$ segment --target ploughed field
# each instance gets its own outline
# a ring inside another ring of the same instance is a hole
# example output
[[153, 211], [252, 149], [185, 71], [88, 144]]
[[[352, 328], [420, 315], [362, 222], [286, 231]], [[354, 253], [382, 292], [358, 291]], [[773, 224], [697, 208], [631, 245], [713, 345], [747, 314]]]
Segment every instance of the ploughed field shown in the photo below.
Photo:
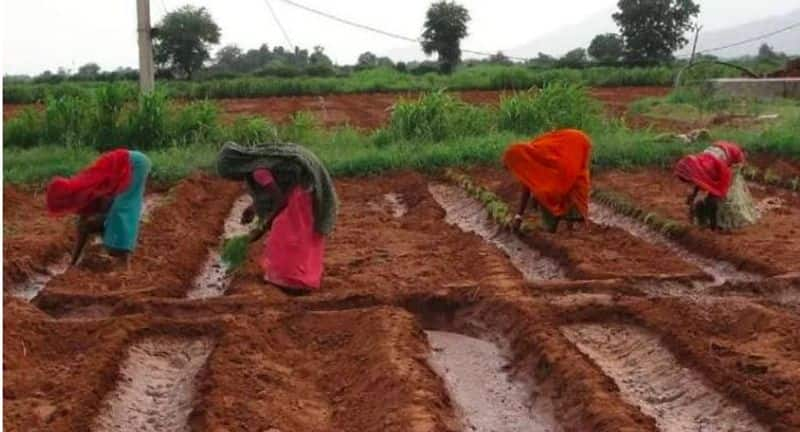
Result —
[[[363, 129], [375, 129], [385, 125], [389, 119], [392, 105], [402, 98], [418, 98], [420, 93], [406, 92], [404, 93], [378, 93], [336, 94], [320, 96], [280, 96], [270, 97], [217, 99], [223, 112], [229, 115], [245, 114], [261, 116], [277, 122], [285, 122], [295, 113], [303, 111], [310, 112], [325, 126], [332, 126], [348, 124]], [[618, 116], [626, 112], [628, 104], [643, 97], [665, 96], [671, 89], [667, 87], [610, 87], [590, 89], [590, 94], [605, 104], [609, 113]], [[498, 104], [502, 95], [511, 92], [477, 90], [457, 92], [457, 96], [469, 104]], [[4, 119], [13, 117], [25, 104], [3, 104]], [[634, 124], [649, 123], [640, 119]]]
[[524, 234], [514, 235], [500, 227], [516, 204], [518, 189], [501, 167], [479, 167], [427, 175], [405, 172], [335, 181], [342, 202], [338, 225], [326, 245], [326, 269], [322, 289], [307, 297], [291, 297], [262, 282], [258, 261], [262, 245], [252, 245], [246, 265], [228, 276], [218, 254], [222, 239], [243, 231], [236, 221], [247, 199], [241, 186], [199, 173], [167, 189], [149, 190], [145, 220], [131, 270], [102, 258], [99, 245], [92, 245], [78, 269], [63, 266], [72, 239], [73, 221], [47, 218], [42, 208], [42, 195], [7, 185], [4, 191], [4, 427], [11, 431], [332, 431], [457, 431], [461, 430], [536, 431], [800, 431], [800, 197], [776, 186], [750, 184], [763, 212], [761, 224], [735, 233], [713, 234], [686, 224], [685, 187], [660, 170], [603, 172], [594, 176], [590, 221], [550, 234], [537, 229], [537, 215], [529, 211]]

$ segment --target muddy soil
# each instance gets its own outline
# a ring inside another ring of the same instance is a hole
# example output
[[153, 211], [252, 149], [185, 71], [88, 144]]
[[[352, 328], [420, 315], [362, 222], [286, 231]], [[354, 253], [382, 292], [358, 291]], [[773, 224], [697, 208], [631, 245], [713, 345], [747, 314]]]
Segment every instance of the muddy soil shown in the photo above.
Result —
[[[571, 232], [563, 222], [555, 234], [538, 231], [522, 238], [542, 253], [558, 260], [567, 270], [570, 277], [577, 279], [600, 279], [624, 277], [651, 278], [657, 279], [665, 277], [690, 279], [704, 277], [703, 273], [698, 267], [673, 255], [665, 247], [646, 242], [619, 228], [599, 225], [591, 221], [586, 224], [575, 224]], [[491, 191], [507, 203], [511, 209], [517, 209], [521, 187], [511, 175], [501, 169], [485, 167], [467, 170], [468, 174], [480, 185]], [[533, 223], [537, 223], [538, 213], [530, 210], [525, 214]]]
[[615, 381], [626, 400], [642, 409], [644, 413], [654, 418], [661, 431], [687, 432], [700, 430], [739, 431], [767, 431], [743, 407], [733, 404], [722, 395], [705, 385], [703, 377], [682, 367], [669, 350], [662, 346], [657, 336], [637, 327], [615, 324], [588, 324], [564, 327], [561, 331]]
[[762, 170], [768, 170], [783, 179], [792, 180], [790, 179], [800, 178], [800, 160], [796, 160], [783, 157], [778, 157], [766, 154], [759, 154], [757, 155], [748, 155], [747, 163], [755, 166]]
[[39, 306], [56, 315], [64, 312], [68, 308], [90, 304], [100, 297], [113, 301], [129, 295], [138, 296], [150, 294], [165, 296], [184, 296], [200, 267], [210, 248], [216, 247], [222, 230], [222, 224], [232, 203], [242, 192], [241, 185], [199, 174], [182, 181], [171, 190], [168, 202], [155, 210], [141, 228], [139, 241], [129, 269], [120, 261], [107, 256], [99, 245], [88, 248], [80, 265], [52, 279], [34, 301]]
[[[689, 248], [699, 253], [718, 257], [733, 263], [742, 270], [765, 275], [773, 275], [797, 271], [800, 260], [800, 241], [797, 236], [800, 231], [800, 200], [790, 192], [772, 187], [751, 188], [754, 198], [759, 201], [769, 198], [778, 198], [780, 207], [766, 212], [755, 225], [731, 232], [714, 232], [708, 229], [692, 228], [682, 241]], [[642, 208], [688, 224], [685, 200], [690, 191], [689, 187], [677, 179], [669, 171], [652, 169], [628, 172], [612, 171], [599, 174], [593, 180], [595, 185], [627, 195]]]
[[47, 215], [43, 193], [29, 193], [11, 185], [5, 185], [3, 189], [3, 284], [7, 289], [24, 282], [36, 273], [47, 273], [47, 265], [57, 262], [69, 251], [74, 239], [74, 226], [68, 218], [53, 218]]
[[[347, 293], [386, 295], [414, 292], [428, 292], [447, 287], [457, 286], [473, 290], [496, 290], [518, 284], [522, 277], [508, 261], [502, 252], [487, 244], [479, 236], [465, 233], [445, 221], [445, 212], [428, 192], [428, 179], [417, 173], [403, 173], [364, 180], [337, 180], [337, 190], [341, 203], [336, 229], [327, 241], [323, 287], [319, 295], [339, 295]], [[259, 261], [262, 245], [254, 244], [251, 248], [247, 264], [231, 283], [228, 294], [256, 293], [282, 302], [289, 298], [263, 281]], [[394, 217], [394, 208], [383, 204], [385, 194], [396, 193], [405, 205], [407, 213], [401, 217]]]
[[338, 312], [320, 312], [284, 315], [275, 313], [248, 318], [240, 317], [232, 321], [209, 359], [206, 381], [210, 387], [200, 402], [197, 423], [200, 430], [249, 431], [253, 430], [360, 431], [457, 430], [457, 423], [446, 391], [440, 379], [425, 362], [427, 347], [425, 336], [410, 314], [398, 309], [381, 307]]
[[[511, 380], [498, 396], [510, 400], [512, 386], [525, 393], [531, 407], [552, 405], [552, 411], [556, 425], [567, 431], [658, 431], [659, 415], [647, 412], [629, 399], [619, 382], [637, 379], [637, 371], [625, 367], [611, 374], [562, 333], [561, 328], [576, 326], [631, 326], [643, 330], [669, 360], [667, 370], [690, 374], [717, 396], [718, 407], [738, 407], [738, 412], [705, 410], [707, 398], [684, 404], [686, 411], [718, 416], [722, 425], [752, 418], [770, 431], [800, 430], [800, 324], [796, 313], [765, 300], [761, 285], [731, 281], [716, 288], [728, 295], [662, 296], [640, 287], [649, 279], [527, 282], [506, 254], [484, 238], [448, 224], [447, 213], [428, 191], [437, 179], [405, 171], [372, 178], [336, 179], [342, 204], [339, 222], [327, 245], [325, 278], [321, 290], [305, 297], [289, 297], [262, 281], [258, 265], [261, 244], [252, 246], [248, 262], [222, 296], [200, 300], [184, 298], [224, 230], [224, 222], [241, 190], [239, 186], [197, 175], [176, 186], [166, 203], [154, 212], [142, 235], [153, 236], [134, 259], [134, 268], [145, 271], [138, 278], [99, 267], [84, 267], [77, 285], [65, 285], [32, 304], [4, 295], [4, 428], [13, 431], [45, 430], [59, 432], [145, 425], [139, 429], [234, 431], [342, 430], [347, 431], [465, 430], [456, 393], [428, 362], [433, 350], [423, 331], [446, 331], [492, 343], [505, 357], [501, 370]], [[781, 278], [761, 283], [795, 292], [797, 279]], [[467, 365], [483, 362], [480, 354], [468, 350], [455, 356]], [[670, 249], [663, 249], [661, 260], [681, 262]], [[406, 213], [396, 212], [400, 202]]]

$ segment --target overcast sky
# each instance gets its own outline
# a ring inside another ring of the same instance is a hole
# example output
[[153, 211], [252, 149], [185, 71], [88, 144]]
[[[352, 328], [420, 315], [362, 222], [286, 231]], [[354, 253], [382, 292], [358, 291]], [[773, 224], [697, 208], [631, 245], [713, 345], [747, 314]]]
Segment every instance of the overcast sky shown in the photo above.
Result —
[[[60, 65], [73, 70], [88, 62], [96, 62], [104, 69], [137, 65], [136, 24], [136, 0], [3, 0], [3, 74], [36, 74], [48, 69], [55, 71]], [[616, 0], [460, 0], [471, 12], [470, 34], [463, 44], [465, 48], [484, 51], [510, 50], [567, 25], [576, 23], [592, 14], [615, 7]], [[322, 44], [335, 63], [352, 64], [361, 52], [370, 51], [380, 54], [406, 52], [407, 43], [346, 26], [292, 7], [281, 0], [270, 0], [294, 44], [307, 48]], [[188, 3], [207, 8], [222, 30], [222, 44], [235, 44], [245, 49], [258, 47], [262, 42], [271, 46], [288, 44], [271, 17], [264, 0], [151, 0], [151, 13], [154, 24], [167, 12]], [[413, 37], [420, 35], [425, 12], [432, 0], [295, 0], [300, 3], [352, 20]], [[700, 0], [702, 22], [706, 30], [718, 29], [789, 11], [800, 7], [800, 0]]]

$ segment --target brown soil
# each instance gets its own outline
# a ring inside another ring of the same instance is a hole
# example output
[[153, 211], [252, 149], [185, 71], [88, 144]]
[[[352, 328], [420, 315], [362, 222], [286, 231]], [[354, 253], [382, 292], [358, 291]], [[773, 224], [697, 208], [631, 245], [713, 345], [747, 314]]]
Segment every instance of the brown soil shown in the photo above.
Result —
[[[647, 385], [648, 376], [630, 372], [614, 377], [562, 333], [564, 327], [593, 324], [639, 328], [651, 336], [647, 342], [671, 354], [659, 357], [668, 371], [690, 370], [699, 382], [719, 396], [719, 406], [739, 406], [768, 430], [800, 430], [800, 326], [795, 313], [760, 300], [762, 294], [752, 282], [738, 292], [730, 282], [724, 288], [734, 295], [655, 297], [641, 286], [622, 280], [526, 283], [507, 257], [477, 235], [465, 233], [444, 221], [445, 213], [427, 192], [431, 178], [409, 172], [369, 178], [336, 180], [342, 206], [336, 231], [327, 242], [326, 275], [321, 290], [305, 297], [289, 297], [261, 281], [256, 262], [261, 247], [253, 246], [249, 262], [223, 296], [199, 300], [183, 299], [214, 246], [240, 186], [197, 175], [179, 184], [145, 226], [131, 273], [90, 267], [68, 272], [33, 305], [4, 295], [4, 427], [11, 431], [131, 430], [173, 430], [248, 431], [252, 430], [437, 431], [460, 430], [458, 411], [444, 383], [427, 361], [431, 353], [423, 329], [453, 332], [495, 342], [508, 357], [508, 373], [535, 398], [552, 404], [557, 423], [566, 431], [657, 431], [657, 418], [629, 400], [614, 378], [628, 379], [635, 386]], [[602, 249], [617, 249], [619, 259], [648, 270], [650, 257], [640, 263], [632, 256], [657, 254], [647, 244], [589, 230], [582, 251], [591, 258], [569, 258], [570, 267], [637, 274], [613, 262], [603, 264]], [[655, 399], [676, 393], [685, 385], [671, 373], [659, 378]], [[397, 214], [385, 199], [389, 193], [406, 206], [406, 214]], [[551, 243], [567, 251], [578, 250], [579, 243], [563, 243], [561, 231]], [[685, 268], [669, 263], [663, 271], [680, 281]], [[720, 424], [734, 424], [740, 415], [719, 411]], [[796, 291], [799, 278], [768, 282]], [[665, 248], [661, 261], [680, 262]], [[605, 245], [593, 238], [608, 235]], [[701, 406], [688, 401], [687, 411]], [[40, 304], [56, 318], [35, 307]]]
[[3, 284], [8, 288], [15, 284], [23, 282], [35, 271], [44, 272], [45, 266], [57, 261], [69, 253], [74, 237], [74, 227], [68, 218], [59, 219], [48, 216], [44, 204], [43, 194], [30, 194], [10, 185], [5, 185], [3, 189], [3, 235], [4, 239]]
[[767, 154], [759, 154], [755, 155], [748, 155], [747, 163], [755, 166], [763, 170], [769, 170], [783, 179], [792, 180], [790, 179], [800, 178], [800, 161], [782, 157], [778, 157]]
[[[779, 197], [784, 204], [778, 209], [768, 211], [755, 225], [731, 232], [722, 233], [694, 227], [681, 240], [689, 247], [698, 252], [719, 257], [736, 264], [741, 269], [757, 273], [772, 275], [797, 271], [800, 260], [800, 244], [797, 239], [800, 232], [800, 199], [788, 192], [775, 188], [768, 187], [762, 189], [750, 188], [756, 201], [769, 197]], [[614, 171], [598, 174], [593, 181], [599, 187], [614, 190], [630, 197], [648, 212], [653, 211], [676, 221], [687, 222], [687, 209], [685, 200], [691, 189], [666, 170], [642, 170], [633, 172]]]
[[[702, 278], [703, 274], [697, 267], [674, 256], [665, 248], [645, 242], [618, 228], [601, 226], [589, 221], [587, 224], [576, 224], [571, 232], [565, 223], [561, 224], [557, 233], [551, 234], [540, 230], [525, 237], [525, 240], [544, 254], [560, 260], [567, 269], [571, 277], [581, 279], [599, 279], [625, 277], [648, 277], [657, 278], [667, 275], [673, 277]], [[513, 209], [518, 207], [521, 185], [509, 174], [500, 168], [472, 168], [467, 173], [481, 185], [496, 194]], [[538, 212], [528, 211], [526, 215], [532, 222], [537, 223]]]
[[197, 273], [210, 247], [216, 247], [229, 206], [242, 192], [240, 185], [203, 175], [196, 175], [182, 181], [172, 189], [166, 203], [153, 211], [141, 229], [139, 241], [129, 271], [123, 263], [104, 254], [100, 245], [89, 248], [81, 264], [52, 279], [35, 300], [37, 305], [53, 313], [62, 313], [69, 308], [88, 305], [95, 301], [94, 296], [103, 297], [112, 302], [129, 295], [138, 296], [148, 294], [155, 294], [163, 296], [183, 296]]

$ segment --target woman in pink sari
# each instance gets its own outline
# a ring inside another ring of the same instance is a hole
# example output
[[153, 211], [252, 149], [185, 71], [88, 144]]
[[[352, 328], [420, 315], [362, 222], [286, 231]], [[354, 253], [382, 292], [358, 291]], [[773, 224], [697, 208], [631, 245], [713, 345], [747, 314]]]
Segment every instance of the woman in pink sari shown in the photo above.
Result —
[[230, 143], [223, 148], [217, 163], [218, 170], [223, 177], [245, 180], [254, 202], [242, 214], [241, 223], [248, 224], [258, 215], [260, 224], [250, 235], [250, 241], [256, 241], [267, 233], [260, 261], [264, 274], [264, 280], [292, 294], [305, 294], [320, 288], [322, 279], [325, 236], [331, 232], [335, 222], [337, 202], [330, 176], [316, 157], [303, 147], [292, 144], [273, 144], [254, 147], [243, 147]]

